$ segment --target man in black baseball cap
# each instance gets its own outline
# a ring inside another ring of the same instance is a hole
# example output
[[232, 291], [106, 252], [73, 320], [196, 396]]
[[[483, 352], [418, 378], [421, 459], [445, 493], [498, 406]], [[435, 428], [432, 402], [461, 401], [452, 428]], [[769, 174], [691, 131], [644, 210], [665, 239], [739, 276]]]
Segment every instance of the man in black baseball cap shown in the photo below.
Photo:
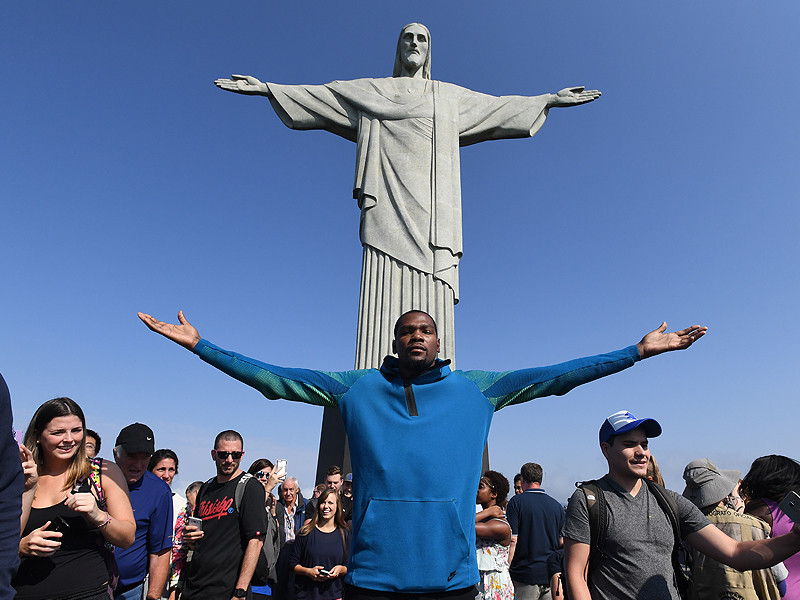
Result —
[[155, 449], [154, 433], [146, 424], [134, 423], [123, 428], [117, 436], [113, 452], [116, 461], [126, 479], [136, 520], [136, 534], [134, 544], [124, 550], [117, 549], [115, 554], [120, 573], [120, 580], [115, 591], [115, 598], [125, 600], [140, 600], [143, 596], [145, 577], [150, 577], [145, 597], [151, 600], [160, 599], [168, 574], [173, 531], [173, 514], [171, 489], [165, 482], [147, 470], [149, 460]]
[[151, 429], [147, 425], [139, 423], [134, 423], [123, 428], [120, 432], [116, 439], [115, 447], [122, 446], [128, 456], [139, 453], [147, 453], [149, 461], [149, 455], [152, 455], [155, 449], [154, 435]]

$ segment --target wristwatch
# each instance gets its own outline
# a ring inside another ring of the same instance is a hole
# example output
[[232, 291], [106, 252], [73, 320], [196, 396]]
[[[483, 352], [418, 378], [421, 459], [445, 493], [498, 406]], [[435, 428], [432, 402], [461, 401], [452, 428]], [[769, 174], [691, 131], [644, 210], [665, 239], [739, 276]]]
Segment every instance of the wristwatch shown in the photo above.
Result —
[[247, 594], [246, 590], [241, 588], [236, 588], [234, 591], [234, 597], [239, 598], [245, 598]]

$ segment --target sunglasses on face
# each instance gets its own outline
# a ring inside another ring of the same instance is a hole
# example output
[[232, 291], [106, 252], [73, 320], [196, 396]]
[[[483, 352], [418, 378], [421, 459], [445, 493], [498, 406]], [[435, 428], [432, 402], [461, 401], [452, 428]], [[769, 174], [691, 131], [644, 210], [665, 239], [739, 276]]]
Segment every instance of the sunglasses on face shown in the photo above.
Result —
[[265, 478], [269, 478], [270, 474], [270, 472], [263, 471], [259, 471], [256, 473], [256, 477], [259, 479]]
[[222, 460], [226, 460], [230, 456], [235, 460], [240, 460], [244, 452], [242, 451], [231, 451], [233, 452], [226, 451], [222, 451], [216, 450], [215, 452], [217, 457]]

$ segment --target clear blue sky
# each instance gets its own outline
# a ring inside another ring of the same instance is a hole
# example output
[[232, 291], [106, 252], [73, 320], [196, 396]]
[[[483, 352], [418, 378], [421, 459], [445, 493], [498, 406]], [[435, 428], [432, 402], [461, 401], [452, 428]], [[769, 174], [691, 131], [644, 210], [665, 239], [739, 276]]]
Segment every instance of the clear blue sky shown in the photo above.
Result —
[[23, 429], [40, 402], [64, 394], [77, 400], [103, 438], [106, 457], [121, 426], [139, 420], [153, 426], [159, 447], [173, 447], [182, 458], [178, 487], [214, 474], [208, 453], [218, 430], [235, 427], [246, 436], [245, 466], [257, 457], [285, 458], [306, 491], [313, 482], [322, 409], [270, 401], [146, 329], [135, 316], [139, 309], [170, 321], [181, 308], [206, 339], [272, 363], [340, 371], [353, 367], [361, 250], [357, 234], [359, 213], [351, 197], [355, 145], [325, 132], [294, 132], [284, 127], [266, 101], [216, 90], [212, 80], [238, 72], [281, 83], [322, 83], [337, 79], [390, 75], [397, 33], [409, 21], [430, 26], [433, 77], [492, 94], [539, 94], [582, 83], [604, 93], [591, 105], [553, 111], [534, 139], [483, 143], [461, 151], [465, 251], [456, 317], [458, 368], [503, 370], [551, 363], [624, 347], [666, 319], [673, 330], [696, 322], [710, 326], [710, 334], [688, 352], [656, 358], [562, 396], [498, 412], [490, 437], [491, 465], [510, 476], [531, 459], [545, 466], [545, 488], [564, 499], [577, 481], [604, 473], [596, 435], [604, 416], [622, 408], [660, 420], [666, 433], [651, 444], [671, 487], [682, 489], [681, 468], [692, 459], [708, 456], [724, 468], [747, 469], [754, 458], [771, 452], [797, 456], [798, 379], [798, 153], [797, 2], [603, 3], [582, 1], [554, 3], [433, 2], [408, 8], [402, 3], [157, 2], [4, 3], [0, 11], [3, 134], [1, 147], [0, 368], [12, 391], [17, 429]]

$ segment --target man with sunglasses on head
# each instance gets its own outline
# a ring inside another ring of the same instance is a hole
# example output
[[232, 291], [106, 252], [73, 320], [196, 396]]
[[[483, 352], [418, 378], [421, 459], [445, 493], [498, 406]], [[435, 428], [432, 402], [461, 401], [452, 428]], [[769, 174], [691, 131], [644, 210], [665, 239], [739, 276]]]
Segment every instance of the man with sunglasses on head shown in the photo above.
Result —
[[264, 505], [264, 489], [258, 480], [240, 469], [240, 463], [244, 453], [242, 436], [236, 431], [226, 430], [216, 436], [211, 456], [216, 466], [217, 475], [205, 483], [198, 492], [193, 516], [202, 520], [202, 529], [188, 524], [183, 533], [184, 543], [194, 551], [188, 570], [182, 598], [186, 600], [200, 599], [222, 600], [251, 597], [250, 583], [262, 548], [264, 533], [267, 527]]

